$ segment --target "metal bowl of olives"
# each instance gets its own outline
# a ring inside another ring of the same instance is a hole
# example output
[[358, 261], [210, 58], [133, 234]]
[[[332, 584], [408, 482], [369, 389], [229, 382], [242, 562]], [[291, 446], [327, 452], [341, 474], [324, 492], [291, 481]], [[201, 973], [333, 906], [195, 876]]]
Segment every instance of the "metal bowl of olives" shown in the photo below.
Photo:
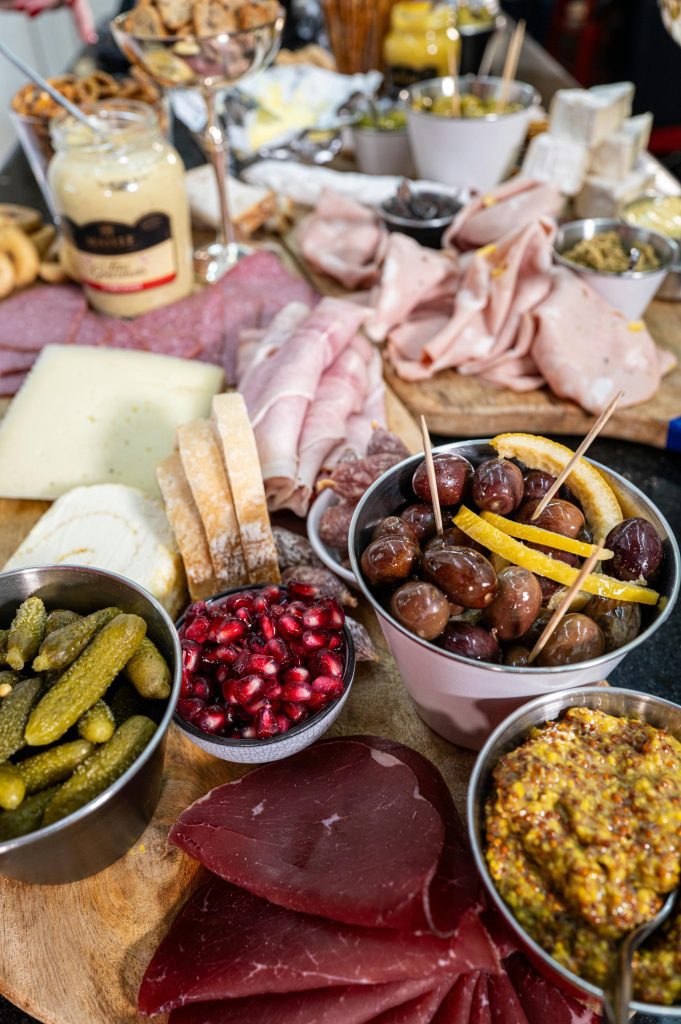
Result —
[[[406, 686], [422, 719], [439, 734], [462, 746], [478, 750], [495, 727], [521, 704], [551, 692], [603, 681], [633, 648], [647, 641], [671, 614], [679, 589], [679, 549], [666, 520], [649, 499], [628, 480], [594, 462], [615, 491], [626, 520], [619, 527], [618, 550], [604, 571], [624, 580], [651, 579], [662, 598], [654, 607], [596, 597], [564, 617], [534, 665], [527, 665], [527, 654], [541, 633], [561, 592], [558, 584], [513, 565], [506, 565], [449, 524], [460, 503], [481, 509], [475, 488], [490, 463], [505, 462], [501, 478], [492, 481], [507, 506], [498, 505], [499, 514], [530, 522], [533, 503], [547, 490], [546, 476], [500, 459], [486, 439], [447, 444], [433, 450], [435, 460], [452, 459], [451, 493], [440, 491], [448, 537], [435, 539], [433, 515], [422, 487], [425, 471], [423, 455], [412, 456], [384, 474], [360, 499], [351, 524], [349, 542], [350, 562], [362, 592], [372, 604]], [[583, 513], [569, 493], [552, 501], [537, 523], [567, 537], [585, 529]], [[551, 556], [576, 567], [580, 560], [564, 551], [550, 550]], [[370, 550], [377, 532], [395, 535]], [[423, 479], [414, 481], [417, 469]]]

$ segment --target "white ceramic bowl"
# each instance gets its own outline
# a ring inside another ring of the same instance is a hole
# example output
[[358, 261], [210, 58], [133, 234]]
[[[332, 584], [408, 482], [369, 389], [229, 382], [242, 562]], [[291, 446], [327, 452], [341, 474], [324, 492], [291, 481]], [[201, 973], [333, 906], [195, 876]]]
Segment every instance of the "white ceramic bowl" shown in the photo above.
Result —
[[311, 507], [307, 517], [306, 526], [308, 538], [315, 553], [325, 566], [355, 589], [358, 585], [354, 572], [341, 563], [341, 556], [339, 551], [324, 544], [319, 535], [319, 523], [326, 509], [338, 503], [339, 499], [332, 489], [327, 488], [316, 498]]
[[[456, 744], [478, 750], [492, 731], [506, 716], [531, 699], [549, 693], [605, 680], [632, 648], [647, 641], [671, 613], [679, 591], [679, 549], [667, 522], [654, 505], [629, 481], [597, 463], [593, 463], [608, 479], [626, 505], [625, 516], [641, 515], [652, 523], [663, 540], [665, 551], [664, 567], [656, 588], [667, 597], [665, 608], [652, 610], [641, 632], [634, 640], [618, 649], [582, 663], [550, 667], [514, 667], [473, 660], [451, 653], [415, 636], [399, 623], [379, 601], [362, 577], [359, 560], [372, 532], [381, 519], [414, 501], [411, 481], [414, 471], [423, 458], [422, 454], [409, 458], [387, 472], [369, 488], [357, 506], [350, 529], [350, 558], [361, 589], [373, 607], [404, 682], [420, 716], [433, 730]], [[434, 452], [458, 452], [475, 465], [497, 454], [485, 439], [440, 445]]]
[[[244, 764], [258, 764], [271, 762], [291, 756], [320, 739], [337, 719], [347, 700], [354, 680], [356, 662], [354, 644], [346, 625], [343, 630], [346, 644], [347, 659], [343, 678], [344, 690], [341, 696], [303, 722], [293, 726], [285, 733], [265, 740], [253, 739], [231, 739], [227, 737], [211, 736], [203, 732], [174, 712], [174, 722], [187, 738], [207, 753], [224, 760]], [[214, 603], [233, 593], [245, 590], [260, 590], [265, 584], [233, 588], [208, 598], [206, 604]], [[181, 628], [184, 621], [184, 614], [176, 623], [177, 631]]]
[[[588, 218], [567, 223], [559, 226], [554, 243], [555, 260], [578, 274], [593, 290], [597, 292], [613, 307], [633, 321], [639, 320], [662, 285], [668, 273], [678, 257], [678, 247], [673, 240], [659, 233], [624, 223], [620, 220], [604, 218]], [[582, 240], [610, 231], [616, 231], [627, 249], [644, 242], [652, 245], [660, 262], [659, 268], [646, 271], [630, 271], [619, 273], [589, 269], [564, 257], [563, 253]]]
[[407, 129], [389, 131], [353, 126], [352, 133], [356, 162], [360, 172], [372, 175], [390, 175], [411, 177], [415, 174]]
[[[539, 96], [532, 86], [519, 82], [510, 83], [509, 103], [522, 103], [522, 109], [508, 114], [492, 114], [478, 118], [453, 118], [415, 109], [413, 103], [425, 97], [451, 96], [453, 79], [439, 78], [415, 84], [408, 91], [410, 104], [407, 113], [411, 150], [419, 177], [457, 187], [473, 187], [484, 192], [504, 179], [513, 168], [525, 139], [533, 107], [539, 102]], [[494, 77], [480, 78], [468, 74], [458, 79], [459, 92], [478, 95], [484, 98], [497, 95], [502, 80]]]

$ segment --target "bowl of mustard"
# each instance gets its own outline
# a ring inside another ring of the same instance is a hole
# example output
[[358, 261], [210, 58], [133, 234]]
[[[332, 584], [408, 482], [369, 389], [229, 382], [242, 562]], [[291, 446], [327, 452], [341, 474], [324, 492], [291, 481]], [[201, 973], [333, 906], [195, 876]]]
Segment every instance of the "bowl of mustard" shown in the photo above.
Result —
[[[476, 864], [489, 895], [527, 952], [557, 984], [579, 995], [601, 999], [614, 967], [618, 943], [629, 932], [656, 914], [668, 893], [678, 887], [681, 870], [681, 706], [657, 696], [619, 688], [596, 686], [550, 694], [530, 702], [509, 716], [488, 739], [475, 764], [468, 792], [468, 828]], [[681, 1019], [681, 915], [678, 911], [638, 949], [633, 960], [634, 1011]]]

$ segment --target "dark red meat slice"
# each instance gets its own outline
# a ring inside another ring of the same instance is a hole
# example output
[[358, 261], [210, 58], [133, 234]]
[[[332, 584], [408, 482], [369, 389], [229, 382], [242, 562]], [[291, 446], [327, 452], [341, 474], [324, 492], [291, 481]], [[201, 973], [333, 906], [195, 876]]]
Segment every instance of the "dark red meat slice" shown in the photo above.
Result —
[[482, 913], [481, 918], [491, 940], [497, 949], [500, 959], [504, 960], [519, 949], [518, 940], [505, 921], [500, 913], [495, 908], [489, 908]]
[[197, 358], [205, 351], [211, 354], [209, 361], [220, 363], [222, 346], [224, 342], [224, 299], [220, 288], [214, 286], [191, 295], [171, 305], [154, 310], [136, 319], [131, 326], [131, 331], [136, 347], [161, 354], [190, 358]]
[[479, 974], [479, 972], [470, 972], [459, 977], [446, 997], [434, 1019], [432, 1024], [469, 1024], [472, 1005]]
[[[344, 925], [318, 917], [284, 909], [214, 877], [192, 896], [171, 927], [145, 972], [139, 995], [139, 1010], [146, 1014], [159, 1013], [192, 1002], [307, 990], [342, 984], [378, 984], [445, 974], [450, 978], [474, 965], [486, 968], [494, 965], [494, 953], [482, 940], [485, 934], [476, 917], [468, 918], [455, 940], [442, 940], [432, 935]], [[475, 962], [478, 948], [483, 950], [481, 962]]]
[[172, 1012], [168, 1024], [365, 1024], [391, 1008], [405, 1003], [432, 989], [434, 985], [433, 978], [378, 986], [357, 986], [333, 988], [304, 992], [193, 1004]]
[[37, 353], [28, 350], [24, 351], [20, 351], [5, 349], [0, 349], [0, 375], [15, 374], [27, 371], [34, 363], [37, 357]]
[[45, 345], [67, 343], [76, 334], [87, 307], [82, 291], [74, 285], [56, 285], [40, 284], [26, 290], [18, 292], [0, 303], [0, 348], [20, 350], [40, 351]]
[[[488, 976], [487, 982], [492, 1024], [529, 1024], [518, 997], [508, 976], [504, 974]], [[551, 1024], [551, 1020], [547, 1020], [545, 1024]]]
[[87, 311], [80, 323], [77, 330], [71, 339], [71, 343], [78, 345], [98, 346], [103, 343], [110, 325], [116, 323], [116, 318], [100, 315], [91, 311]]
[[372, 1021], [372, 1024], [431, 1024], [436, 1013], [446, 995], [452, 987], [452, 982], [449, 980], [434, 990], [393, 1009], [386, 1011]]
[[[488, 976], [482, 973], [478, 977], [473, 996], [469, 1020], [469, 1024], [492, 1024], [488, 990]], [[550, 1024], [547, 1020], [544, 1024]]]
[[28, 371], [19, 372], [4, 374], [0, 377], [0, 397], [12, 397], [19, 389], [28, 375]]
[[436, 870], [443, 849], [444, 828], [438, 811], [420, 795], [415, 773], [393, 755], [354, 741], [341, 740], [315, 745], [286, 760], [269, 764], [234, 783], [219, 787], [183, 812], [168, 838], [216, 874], [256, 894], [288, 908], [316, 914], [347, 923], [378, 927], [408, 928], [417, 915]]
[[523, 954], [517, 953], [510, 957], [504, 964], [529, 1024], [597, 1024], [601, 1020], [600, 1013], [573, 997], [564, 993], [535, 970]]

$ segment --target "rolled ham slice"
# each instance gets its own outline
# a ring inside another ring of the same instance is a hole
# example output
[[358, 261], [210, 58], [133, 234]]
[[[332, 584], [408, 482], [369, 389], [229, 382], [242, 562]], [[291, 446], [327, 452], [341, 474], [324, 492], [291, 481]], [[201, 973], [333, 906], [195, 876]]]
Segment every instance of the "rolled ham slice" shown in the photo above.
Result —
[[377, 281], [384, 253], [387, 231], [373, 211], [351, 199], [324, 189], [313, 213], [309, 214], [300, 225], [298, 238], [302, 255], [312, 268], [332, 278], [349, 290], [369, 287]]
[[460, 210], [443, 237], [443, 247], [451, 247], [463, 251], [484, 246], [497, 241], [505, 235], [541, 218], [558, 218], [564, 205], [564, 198], [554, 185], [516, 177], [483, 194], [476, 196]]

